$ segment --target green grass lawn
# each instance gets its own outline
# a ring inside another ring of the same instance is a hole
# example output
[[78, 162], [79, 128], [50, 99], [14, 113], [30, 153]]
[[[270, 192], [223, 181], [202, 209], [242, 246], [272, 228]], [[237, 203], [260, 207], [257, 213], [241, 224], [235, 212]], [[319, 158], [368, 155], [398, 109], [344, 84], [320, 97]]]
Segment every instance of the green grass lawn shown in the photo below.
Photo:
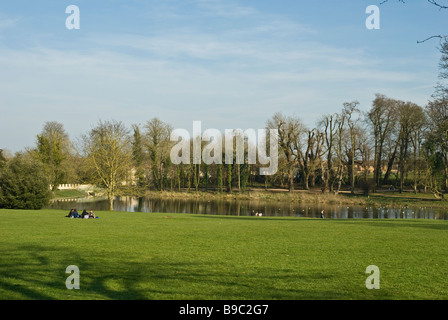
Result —
[[[153, 213], [96, 212], [100, 219], [69, 219], [64, 217], [68, 212], [59, 210], [24, 211], [15, 210], [0, 210], [0, 299], [147, 299], [164, 300], [179, 299], [290, 300], [313, 299], [448, 299], [448, 221], [434, 220], [347, 220], [263, 217], [246, 217]], [[368, 276], [365, 272], [368, 265], [377, 265], [380, 271], [380, 289], [367, 290], [365, 283]], [[65, 283], [68, 275], [65, 271], [68, 265], [77, 265], [80, 271], [80, 289], [67, 289]]]
[[57, 190], [53, 192], [53, 199], [73, 198], [85, 197], [86, 196], [86, 192], [74, 189], [68, 189], [66, 190]]

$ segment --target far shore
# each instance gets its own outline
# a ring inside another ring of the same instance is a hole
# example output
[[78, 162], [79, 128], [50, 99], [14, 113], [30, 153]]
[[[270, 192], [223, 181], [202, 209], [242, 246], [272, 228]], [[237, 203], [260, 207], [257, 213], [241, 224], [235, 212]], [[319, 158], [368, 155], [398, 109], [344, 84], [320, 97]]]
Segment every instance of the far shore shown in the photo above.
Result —
[[[214, 189], [199, 189], [197, 192], [194, 188], [172, 191], [137, 190], [133, 188], [121, 190], [116, 196], [141, 197], [147, 197], [161, 199], [194, 199], [198, 200], [251, 201], [288, 202], [293, 203], [322, 204], [329, 204], [353, 206], [360, 205], [365, 205], [387, 207], [419, 206], [426, 207], [448, 208], [448, 199], [436, 199], [433, 194], [427, 193], [415, 193], [411, 191], [407, 191], [402, 193], [385, 189], [366, 195], [360, 190], [356, 190], [354, 194], [347, 190], [343, 190], [337, 194], [328, 192], [324, 193], [318, 188], [307, 190], [295, 190], [291, 193], [288, 189], [276, 188], [267, 189], [261, 188], [252, 188], [242, 192], [235, 190], [231, 192], [220, 192]], [[61, 190], [54, 193], [53, 200], [57, 200], [67, 198], [80, 198], [88, 195], [80, 190]], [[95, 196], [101, 196], [100, 190]]]
[[295, 190], [292, 192], [286, 189], [278, 188], [267, 189], [261, 188], [252, 188], [242, 192], [235, 190], [231, 192], [222, 192], [212, 189], [207, 190], [203, 189], [196, 191], [195, 189], [176, 191], [150, 191], [129, 193], [129, 190], [120, 194], [122, 196], [141, 196], [162, 199], [180, 199], [217, 200], [234, 201], [238, 200], [283, 202], [315, 204], [329, 204], [355, 206], [358, 205], [372, 205], [386, 207], [421, 206], [424, 207], [446, 207], [448, 210], [448, 201], [435, 198], [433, 194], [427, 193], [415, 193], [408, 191], [402, 193], [385, 189], [366, 195], [359, 189], [353, 194], [348, 190], [343, 190], [337, 194], [328, 192], [324, 193], [318, 188], [307, 190]]

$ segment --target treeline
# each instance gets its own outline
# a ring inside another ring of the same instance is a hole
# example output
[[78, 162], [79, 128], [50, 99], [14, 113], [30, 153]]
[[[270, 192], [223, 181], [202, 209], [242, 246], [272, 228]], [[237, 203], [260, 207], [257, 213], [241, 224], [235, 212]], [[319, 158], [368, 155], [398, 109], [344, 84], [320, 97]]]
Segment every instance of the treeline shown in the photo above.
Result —
[[[246, 161], [237, 165], [235, 156], [232, 163], [210, 164], [172, 164], [169, 153], [178, 141], [171, 141], [170, 136], [173, 129], [169, 123], [154, 118], [141, 125], [134, 125], [129, 129], [120, 121], [101, 121], [75, 143], [71, 141], [62, 124], [55, 122], [46, 122], [41, 133], [36, 136], [36, 146], [8, 158], [0, 151], [0, 206], [7, 207], [8, 199], [18, 199], [16, 195], [25, 192], [28, 200], [40, 183], [49, 184], [54, 190], [62, 183], [88, 183], [104, 187], [112, 204], [113, 198], [125, 188], [139, 194], [148, 190], [215, 190], [220, 192], [245, 191], [249, 187], [284, 187], [292, 191], [297, 188], [306, 189], [318, 187], [324, 192], [338, 192], [344, 189], [355, 191], [360, 189], [367, 193], [379, 187], [392, 186], [401, 192], [407, 187], [415, 192], [428, 191], [441, 198], [448, 190], [448, 99], [441, 97], [432, 100], [425, 107], [377, 94], [369, 110], [365, 112], [360, 111], [358, 101], [344, 103], [339, 112], [323, 115], [314, 128], [309, 128], [297, 117], [276, 113], [266, 121], [265, 128], [277, 130], [278, 156], [278, 171], [272, 175], [260, 175], [260, 163], [250, 164]], [[20, 166], [36, 170], [21, 170], [27, 173], [19, 178]], [[246, 141], [244, 152], [247, 160], [248, 145]], [[202, 142], [202, 151], [208, 143]], [[24, 191], [25, 185], [31, 189]], [[31, 181], [25, 183], [27, 177]]]
[[392, 186], [401, 192], [407, 187], [412, 189], [416, 192], [423, 189], [432, 192], [438, 196], [443, 196], [442, 192], [448, 192], [448, 150], [447, 146], [448, 118], [448, 107], [447, 100], [443, 98], [433, 100], [423, 108], [411, 102], [401, 101], [377, 94], [370, 109], [364, 113], [360, 111], [358, 102], [345, 103], [340, 112], [323, 116], [315, 128], [306, 128], [298, 118], [286, 117], [278, 113], [269, 122], [269, 126], [279, 129], [279, 143], [284, 154], [280, 179], [286, 176], [289, 189], [293, 190], [297, 183], [306, 189], [319, 185], [323, 191], [340, 191], [344, 186], [354, 191], [357, 186], [366, 192], [385, 185]]

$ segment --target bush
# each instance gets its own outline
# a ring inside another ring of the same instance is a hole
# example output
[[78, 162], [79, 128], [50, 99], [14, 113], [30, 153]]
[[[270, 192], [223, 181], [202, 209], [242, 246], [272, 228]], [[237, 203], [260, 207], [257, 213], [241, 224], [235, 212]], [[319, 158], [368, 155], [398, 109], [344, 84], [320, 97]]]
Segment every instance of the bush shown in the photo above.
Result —
[[5, 166], [1, 169], [0, 176], [0, 208], [17, 209], [41, 209], [48, 204], [51, 194], [49, 187], [49, 180], [44, 168], [40, 162], [22, 154], [20, 154], [7, 162]]
[[372, 179], [368, 179], [360, 182], [360, 187], [363, 192], [364, 195], [369, 195], [374, 189], [375, 184], [373, 180]]

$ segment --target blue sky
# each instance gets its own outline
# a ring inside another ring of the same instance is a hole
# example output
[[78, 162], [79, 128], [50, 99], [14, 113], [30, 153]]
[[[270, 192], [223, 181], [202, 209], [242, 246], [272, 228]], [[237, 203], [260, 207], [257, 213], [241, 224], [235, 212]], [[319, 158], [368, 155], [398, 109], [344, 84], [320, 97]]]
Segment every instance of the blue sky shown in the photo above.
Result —
[[[381, 5], [379, 0], [325, 0], [321, 1], [279, 0], [187, 0], [33, 1], [16, 0], [0, 2], [0, 147], [15, 152], [34, 145], [36, 136], [46, 121], [60, 121], [73, 140], [89, 130], [101, 120], [121, 120], [127, 125], [144, 123], [154, 117], [191, 132], [193, 120], [202, 120], [202, 128], [233, 129], [263, 128], [267, 120], [277, 111], [300, 117], [311, 128], [321, 115], [340, 111], [344, 102], [359, 100], [361, 110], [368, 110], [376, 92], [425, 106], [437, 82], [439, 58], [438, 39], [417, 45], [417, 41], [447, 31], [448, 11], [439, 10], [425, 0], [415, 0], [403, 4], [393, 0]], [[68, 30], [64, 24], [68, 16], [65, 12], [66, 7], [73, 4], [80, 8], [80, 30]], [[381, 30], [368, 30], [365, 26], [368, 5], [379, 5]]]

